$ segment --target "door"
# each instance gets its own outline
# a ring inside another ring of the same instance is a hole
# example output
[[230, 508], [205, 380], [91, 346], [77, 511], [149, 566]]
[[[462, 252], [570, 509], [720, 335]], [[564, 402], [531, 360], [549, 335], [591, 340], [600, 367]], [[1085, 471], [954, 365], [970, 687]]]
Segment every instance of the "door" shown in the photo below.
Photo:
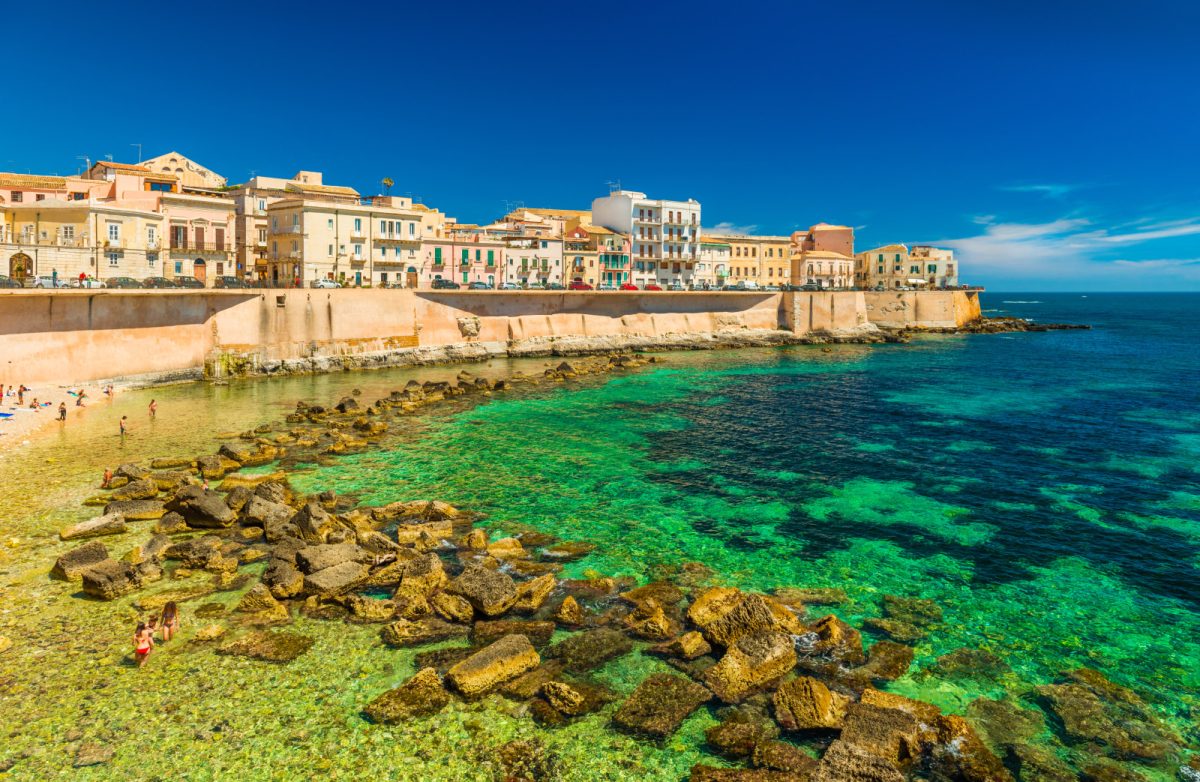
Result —
[[30, 256], [24, 253], [18, 253], [11, 256], [9, 263], [9, 277], [14, 280], [24, 284], [26, 279], [32, 275], [32, 260]]
[[409, 266], [406, 272], [406, 278], [405, 287], [415, 289], [418, 285], [418, 275], [415, 267]]
[[224, 239], [225, 241], [225, 229], [219, 227], [214, 229], [215, 239], [215, 249], [222, 251], [225, 249]]
[[194, 261], [193, 275], [202, 283], [206, 283], [206, 264], [203, 259], [197, 258]]
[[203, 227], [198, 226], [194, 228], [194, 233], [196, 245], [196, 249], [202, 251], [206, 249], [205, 244], [205, 231]]
[[362, 271], [355, 271], [355, 286], [357, 287], [361, 286], [362, 280]]

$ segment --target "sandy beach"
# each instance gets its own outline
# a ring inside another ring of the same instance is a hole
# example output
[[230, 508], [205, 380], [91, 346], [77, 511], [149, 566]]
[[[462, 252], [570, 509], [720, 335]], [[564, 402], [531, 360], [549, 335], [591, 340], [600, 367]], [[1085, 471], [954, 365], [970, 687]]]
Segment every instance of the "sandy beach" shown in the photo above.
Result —
[[[69, 426], [82, 416], [86, 416], [97, 408], [107, 408], [112, 399], [105, 395], [105, 385], [44, 385], [29, 389], [24, 396], [24, 405], [19, 405], [16, 390], [5, 387], [3, 399], [0, 408], [0, 461], [14, 454], [20, 446], [28, 445], [36, 435], [53, 426]], [[60, 423], [58, 409], [60, 402], [67, 405], [67, 420]], [[85, 395], [83, 405], [78, 405], [78, 393], [82, 390]], [[113, 389], [114, 396], [123, 390], [114, 384]], [[29, 407], [35, 399], [39, 403], [37, 408]]]

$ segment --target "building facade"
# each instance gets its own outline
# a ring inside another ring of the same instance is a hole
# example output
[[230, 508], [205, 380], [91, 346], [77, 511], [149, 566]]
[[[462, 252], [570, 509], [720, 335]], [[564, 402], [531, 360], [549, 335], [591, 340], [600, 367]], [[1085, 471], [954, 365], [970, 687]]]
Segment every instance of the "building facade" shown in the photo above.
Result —
[[701, 240], [698, 259], [695, 286], [700, 289], [707, 290], [717, 289], [726, 284], [729, 276], [729, 271], [731, 248], [730, 244], [719, 239], [707, 235]]
[[564, 261], [567, 281], [583, 283], [595, 287], [608, 286], [617, 288], [630, 282], [631, 262], [629, 251], [629, 241], [627, 237], [610, 229], [588, 223], [576, 223], [568, 227], [564, 236]]
[[226, 186], [228, 180], [223, 176], [217, 174], [175, 151], [140, 162], [139, 165], [153, 172], [172, 174], [183, 188], [217, 190]]
[[926, 280], [926, 286], [930, 288], [940, 288], [955, 287], [959, 286], [957, 268], [953, 251], [925, 245], [911, 247], [909, 255], [909, 267], [914, 279], [918, 276]]
[[637, 191], [616, 190], [603, 198], [594, 199], [592, 206], [592, 223], [629, 236], [631, 248], [631, 281], [640, 287], [654, 283], [664, 286], [675, 284], [686, 286], [693, 284], [698, 260], [701, 230], [701, 204], [693, 199], [682, 201], [652, 199]]

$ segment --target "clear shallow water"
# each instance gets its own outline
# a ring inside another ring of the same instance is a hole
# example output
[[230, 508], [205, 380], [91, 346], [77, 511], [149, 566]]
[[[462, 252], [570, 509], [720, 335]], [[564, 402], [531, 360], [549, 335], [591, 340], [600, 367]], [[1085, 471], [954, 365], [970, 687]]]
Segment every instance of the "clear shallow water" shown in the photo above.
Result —
[[[600, 543], [597, 553], [570, 568], [649, 577], [661, 566], [699, 560], [744, 587], [836, 586], [852, 597], [838, 612], [855, 621], [878, 614], [882, 593], [929, 597], [944, 606], [945, 626], [917, 647], [917, 666], [893, 687], [960, 712], [979, 694], [1019, 693], [1067, 668], [1088, 665], [1148, 696], [1163, 716], [1180, 727], [1195, 723], [1200, 676], [1200, 361], [1196, 354], [1198, 295], [989, 295], [984, 305], [1024, 317], [1092, 323], [1094, 331], [928, 338], [903, 346], [799, 348], [671, 355], [667, 364], [630, 375], [520, 393], [413, 421], [391, 446], [306, 472], [293, 480], [303, 489], [333, 488], [371, 503], [431, 496], [486, 512], [497, 531], [522, 525]], [[380, 729], [364, 724], [356, 710], [411, 671], [411, 654], [381, 649], [373, 630], [301, 621], [319, 643], [304, 659], [283, 669], [171, 649], [140, 674], [118, 665], [127, 643], [128, 607], [81, 604], [43, 576], [61, 546], [50, 537], [64, 522], [88, 515], [73, 504], [89, 492], [78, 483], [117, 459], [212, 450], [212, 434], [279, 418], [299, 397], [327, 401], [356, 385], [369, 398], [405, 382], [405, 372], [157, 389], [161, 417], [121, 445], [111, 433], [118, 410], [99, 411], [21, 457], [37, 482], [0, 489], [2, 535], [19, 539], [0, 555], [0, 634], [34, 640], [0, 656], [0, 671], [25, 706], [19, 722], [5, 703], [0, 724], [31, 757], [26, 767], [57, 773], [71, 761], [64, 733], [71, 725], [119, 747], [110, 772], [149, 754], [195, 778], [255, 768], [254, 755], [280, 773], [323, 767], [336, 774], [407, 764], [416, 778], [471, 778], [473, 748], [536, 734], [571, 762], [571, 778], [677, 778], [702, 755], [695, 739], [712, 718], [697, 714], [665, 751], [646, 747], [605, 730], [599, 717], [553, 733], [479, 707], [454, 708], [437, 726]], [[992, 651], [1015, 671], [1003, 680], [969, 684], [922, 675], [937, 656], [962, 647]], [[604, 672], [624, 692], [653, 663], [634, 655]], [[119, 396], [114, 408], [144, 409], [148, 394]], [[135, 696], [150, 717], [140, 722], [123, 707]], [[197, 751], [215, 759], [197, 768], [182, 762]], [[425, 370], [442, 379], [456, 369]]]

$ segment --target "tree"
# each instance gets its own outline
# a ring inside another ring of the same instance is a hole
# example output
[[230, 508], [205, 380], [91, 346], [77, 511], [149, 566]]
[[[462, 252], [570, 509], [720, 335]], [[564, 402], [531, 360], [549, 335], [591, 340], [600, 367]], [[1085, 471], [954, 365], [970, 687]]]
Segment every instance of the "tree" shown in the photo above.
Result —
[[390, 188], [394, 185], [394, 181], [389, 177], [385, 177], [380, 181], [385, 190], [385, 195], [390, 192]]

